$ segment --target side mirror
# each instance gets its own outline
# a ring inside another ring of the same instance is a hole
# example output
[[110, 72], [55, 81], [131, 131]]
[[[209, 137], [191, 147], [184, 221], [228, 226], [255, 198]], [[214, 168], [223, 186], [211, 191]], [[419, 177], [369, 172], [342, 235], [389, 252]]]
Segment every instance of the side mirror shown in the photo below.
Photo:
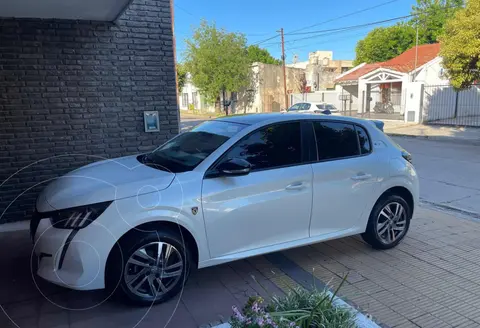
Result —
[[240, 176], [249, 174], [251, 170], [251, 164], [247, 161], [243, 159], [239, 158], [233, 158], [221, 163], [217, 167], [217, 176]]

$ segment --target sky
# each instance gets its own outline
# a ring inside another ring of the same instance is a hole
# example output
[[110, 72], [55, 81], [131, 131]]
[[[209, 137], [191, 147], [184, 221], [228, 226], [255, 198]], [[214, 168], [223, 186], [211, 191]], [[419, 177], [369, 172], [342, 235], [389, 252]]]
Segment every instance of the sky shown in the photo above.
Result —
[[245, 34], [249, 44], [259, 43], [260, 47], [266, 48], [276, 58], [281, 58], [281, 49], [280, 36], [267, 41], [263, 41], [278, 34], [275, 32], [283, 27], [285, 32], [285, 50], [287, 63], [291, 63], [296, 54], [299, 61], [308, 60], [308, 53], [318, 50], [333, 50], [333, 58], [337, 60], [353, 60], [355, 56], [355, 46], [358, 40], [364, 38], [369, 31], [376, 27], [392, 25], [402, 20], [397, 20], [371, 26], [367, 26], [339, 32], [335, 31], [307, 34], [288, 34], [311, 32], [335, 29], [376, 22], [409, 15], [416, 0], [344, 0], [340, 2], [329, 0], [294, 1], [290, 0], [174, 0], [175, 24], [175, 29], [178, 59], [181, 63], [185, 46], [184, 40], [191, 37], [193, 29], [198, 26], [203, 19], [209, 22], [215, 22], [216, 26], [230, 32], [240, 32]]

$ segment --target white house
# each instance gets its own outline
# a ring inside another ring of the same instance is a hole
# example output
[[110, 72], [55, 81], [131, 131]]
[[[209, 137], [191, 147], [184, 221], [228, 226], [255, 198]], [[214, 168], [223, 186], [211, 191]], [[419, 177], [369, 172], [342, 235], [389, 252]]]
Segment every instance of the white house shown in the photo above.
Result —
[[451, 85], [442, 66], [442, 59], [439, 55], [440, 49], [440, 43], [422, 45], [411, 48], [393, 59], [383, 62], [359, 65], [339, 76], [336, 80], [336, 91], [356, 104], [357, 114], [361, 116], [368, 116], [372, 118], [404, 120], [408, 122], [421, 122], [433, 124], [480, 126], [480, 85], [475, 85], [468, 89], [457, 92]]

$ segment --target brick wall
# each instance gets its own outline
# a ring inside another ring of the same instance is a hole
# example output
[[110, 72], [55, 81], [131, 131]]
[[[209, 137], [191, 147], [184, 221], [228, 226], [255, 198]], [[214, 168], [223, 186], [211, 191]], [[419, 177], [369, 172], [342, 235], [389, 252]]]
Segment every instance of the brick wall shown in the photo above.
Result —
[[[0, 223], [25, 219], [34, 208], [36, 195], [50, 179], [92, 161], [151, 150], [178, 132], [178, 125], [171, 23], [169, 0], [135, 0], [115, 23], [57, 20], [13, 19], [0, 19], [0, 216]], [[147, 110], [159, 110], [161, 131], [157, 133], [144, 133], [143, 113]]]

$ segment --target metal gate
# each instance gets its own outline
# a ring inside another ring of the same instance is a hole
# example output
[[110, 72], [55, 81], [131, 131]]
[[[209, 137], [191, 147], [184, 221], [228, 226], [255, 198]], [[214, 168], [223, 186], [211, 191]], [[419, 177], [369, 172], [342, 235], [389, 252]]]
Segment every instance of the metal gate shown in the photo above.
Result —
[[427, 124], [449, 125], [462, 126], [473, 126], [480, 127], [480, 83], [468, 89], [457, 92], [451, 85], [425, 85], [424, 88], [422, 114], [423, 122]]

